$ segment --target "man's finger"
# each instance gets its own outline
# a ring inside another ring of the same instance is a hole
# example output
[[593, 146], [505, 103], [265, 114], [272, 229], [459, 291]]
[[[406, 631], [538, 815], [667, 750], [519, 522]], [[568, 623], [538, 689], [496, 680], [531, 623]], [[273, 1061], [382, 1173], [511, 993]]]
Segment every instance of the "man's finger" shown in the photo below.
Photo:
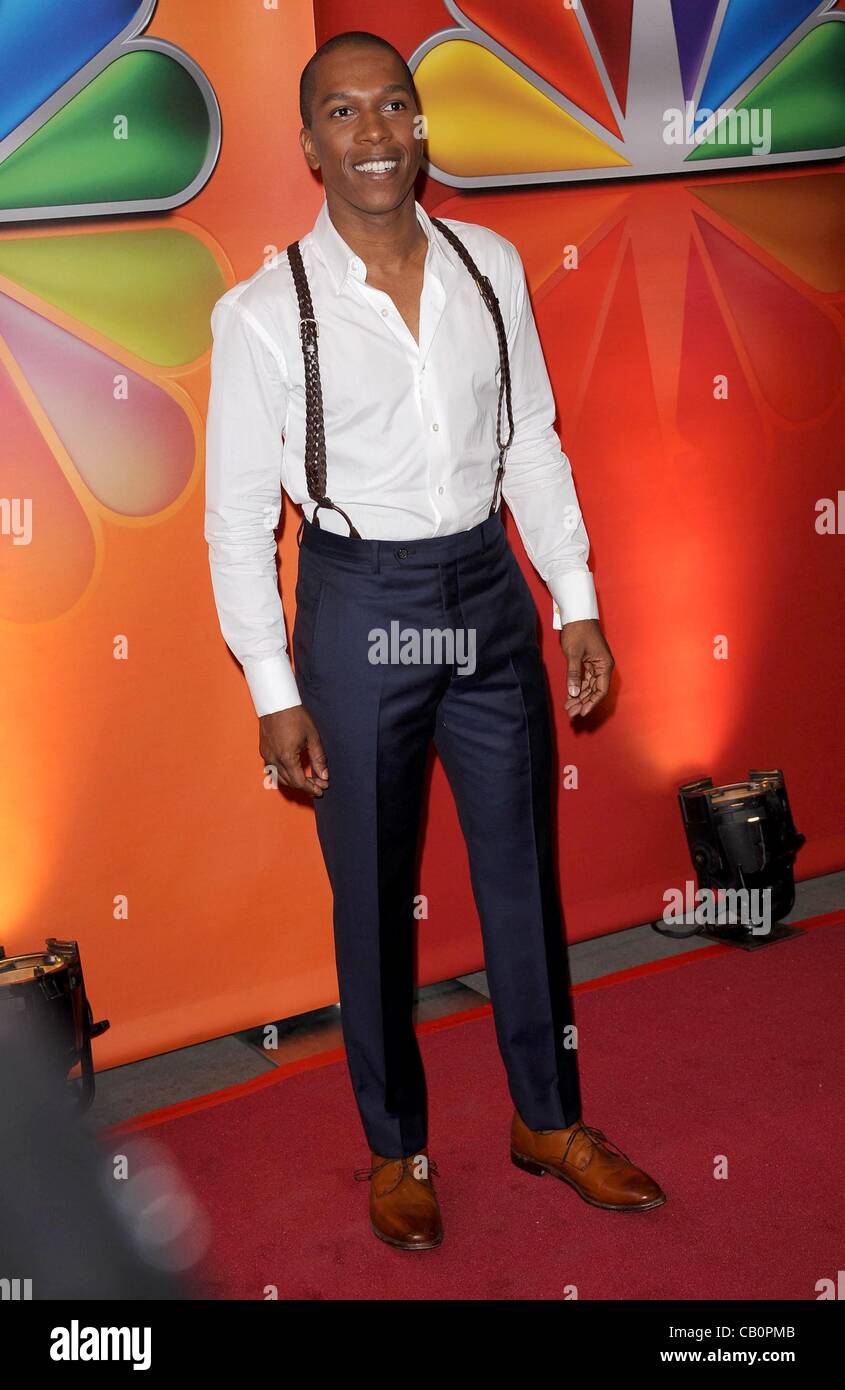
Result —
[[596, 674], [592, 664], [586, 657], [583, 664], [584, 668], [582, 681], [575, 695], [565, 702], [565, 711], [571, 717], [577, 715], [584, 715], [598, 700]]
[[568, 657], [568, 665], [567, 678], [569, 695], [573, 697], [577, 697], [581, 690], [582, 679], [581, 664], [581, 659], [580, 655], [570, 654]]
[[580, 701], [574, 702], [580, 706], [577, 711], [580, 715], [584, 716], [602, 700], [609, 690], [610, 672], [600, 672], [591, 676], [589, 687], [582, 695]]
[[279, 765], [287, 785], [298, 790], [311, 790], [302, 766], [300, 753], [298, 749], [295, 753], [285, 753], [281, 755]]
[[611, 671], [607, 670], [602, 670], [597, 673], [596, 680], [596, 689], [599, 699], [608, 693], [610, 687], [611, 675]]
[[309, 759], [312, 770], [319, 779], [327, 784], [329, 777], [327, 760], [325, 752], [318, 734], [314, 731], [308, 734], [307, 742], [309, 753]]

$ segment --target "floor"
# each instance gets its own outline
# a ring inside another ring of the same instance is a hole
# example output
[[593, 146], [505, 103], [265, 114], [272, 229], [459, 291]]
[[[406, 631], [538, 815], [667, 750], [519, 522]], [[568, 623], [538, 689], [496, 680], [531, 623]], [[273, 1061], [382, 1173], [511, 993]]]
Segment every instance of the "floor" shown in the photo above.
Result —
[[[279, 1046], [271, 1055], [263, 1047], [264, 1028], [248, 1030], [99, 1072], [96, 1077], [96, 1096], [85, 1122], [96, 1130], [131, 1117], [241, 1083], [294, 1060], [342, 1046], [338, 1005], [277, 1022]], [[709, 945], [700, 936], [678, 941], [660, 935], [649, 923], [572, 945], [568, 952], [573, 985], [635, 966]], [[489, 999], [485, 971], [423, 987], [417, 993], [416, 1019], [420, 1021], [467, 1010]], [[798, 883], [795, 906], [786, 923], [794, 923], [845, 907], [845, 870]]]

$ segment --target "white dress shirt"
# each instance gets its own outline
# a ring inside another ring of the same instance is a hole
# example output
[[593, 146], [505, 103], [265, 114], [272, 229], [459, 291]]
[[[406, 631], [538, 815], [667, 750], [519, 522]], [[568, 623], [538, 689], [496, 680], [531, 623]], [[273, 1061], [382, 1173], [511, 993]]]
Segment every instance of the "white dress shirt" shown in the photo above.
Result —
[[[490, 509], [498, 464], [496, 437], [499, 359], [494, 322], [471, 275], [418, 201], [415, 213], [428, 238], [420, 305], [419, 346], [388, 294], [367, 283], [367, 267], [340, 236], [324, 202], [312, 230], [299, 241], [319, 330], [318, 345], [326, 440], [326, 494], [348, 513], [363, 539], [413, 540], [464, 531], [485, 520]], [[311, 521], [316, 504], [308, 495], [304, 466], [305, 386], [297, 300], [286, 251], [223, 294], [212, 310], [211, 384], [207, 419], [205, 528], [213, 590], [223, 637], [241, 664], [259, 716], [303, 703], [290, 664], [276, 566], [282, 488]], [[568, 461], [553, 426], [555, 406], [518, 251], [509, 240], [483, 226], [444, 217], [493, 284], [508, 337], [514, 434], [505, 462], [502, 491], [532, 563], [552, 593], [554, 625], [599, 616], [593, 578], [588, 566], [589, 544]], [[319, 527], [348, 534], [343, 516], [322, 506]], [[507, 414], [503, 398], [501, 434], [507, 440]]]

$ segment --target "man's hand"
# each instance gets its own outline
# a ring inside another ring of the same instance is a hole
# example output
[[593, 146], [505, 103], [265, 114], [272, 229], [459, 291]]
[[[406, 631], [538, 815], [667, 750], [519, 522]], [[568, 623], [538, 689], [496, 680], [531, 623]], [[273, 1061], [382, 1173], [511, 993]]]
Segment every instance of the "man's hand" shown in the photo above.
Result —
[[611, 675], [615, 662], [596, 618], [565, 623], [561, 630], [561, 647], [567, 662], [567, 685], [570, 697], [563, 706], [570, 716], [587, 714], [608, 692]]
[[[326, 757], [315, 723], [302, 704], [260, 717], [260, 733], [259, 750], [266, 766], [276, 767], [281, 784], [306, 793], [320, 798], [328, 787], [329, 777]], [[302, 761], [302, 750], [307, 751], [311, 774], [306, 776]]]

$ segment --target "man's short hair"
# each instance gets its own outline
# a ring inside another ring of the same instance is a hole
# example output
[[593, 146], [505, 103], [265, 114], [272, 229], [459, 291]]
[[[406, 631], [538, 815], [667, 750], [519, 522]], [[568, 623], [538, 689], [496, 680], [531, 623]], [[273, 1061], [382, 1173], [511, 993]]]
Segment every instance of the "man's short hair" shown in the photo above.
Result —
[[303, 69], [300, 80], [299, 101], [301, 118], [303, 126], [310, 128], [312, 117], [312, 111], [316, 82], [316, 67], [322, 56], [344, 46], [355, 44], [362, 44], [381, 47], [394, 55], [404, 70], [409, 89], [419, 108], [419, 101], [412, 73], [401, 53], [389, 41], [378, 35], [367, 31], [353, 31], [341, 32], [327, 40], [317, 49]]

